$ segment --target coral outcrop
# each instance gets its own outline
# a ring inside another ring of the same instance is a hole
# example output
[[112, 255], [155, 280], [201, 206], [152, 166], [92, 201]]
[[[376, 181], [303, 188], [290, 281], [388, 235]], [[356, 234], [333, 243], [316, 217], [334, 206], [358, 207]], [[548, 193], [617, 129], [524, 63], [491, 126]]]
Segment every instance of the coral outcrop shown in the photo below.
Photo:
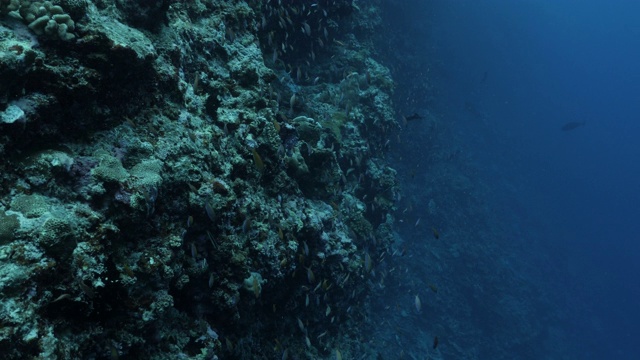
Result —
[[396, 126], [389, 96], [394, 88], [387, 69], [372, 58], [370, 39], [375, 22], [375, 2], [325, 1], [144, 1], [94, 0], [78, 5], [71, 1], [32, 3], [2, 0], [0, 83], [0, 261], [0, 349], [6, 359], [127, 358], [151, 359], [280, 358], [285, 351], [300, 358], [326, 358], [339, 346], [346, 355], [371, 284], [372, 267], [380, 266], [392, 240], [391, 228], [397, 189], [395, 174], [383, 157], [388, 135]]

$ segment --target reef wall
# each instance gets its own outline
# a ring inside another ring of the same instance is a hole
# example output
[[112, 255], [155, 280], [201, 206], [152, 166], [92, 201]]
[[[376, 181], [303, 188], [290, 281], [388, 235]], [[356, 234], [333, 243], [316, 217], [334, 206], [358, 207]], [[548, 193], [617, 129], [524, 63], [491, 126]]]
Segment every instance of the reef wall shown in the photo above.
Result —
[[391, 245], [394, 204], [398, 194], [395, 171], [384, 161], [387, 139], [396, 126], [390, 98], [394, 86], [387, 69], [374, 60], [372, 38], [380, 23], [377, 1], [205, 0], [183, 1], [70, 0], [48, 1], [0, 0], [0, 277], [0, 351], [6, 359], [132, 358], [143, 359], [215, 359], [327, 358], [359, 352], [358, 323], [365, 319], [363, 308], [372, 285], [369, 280]]

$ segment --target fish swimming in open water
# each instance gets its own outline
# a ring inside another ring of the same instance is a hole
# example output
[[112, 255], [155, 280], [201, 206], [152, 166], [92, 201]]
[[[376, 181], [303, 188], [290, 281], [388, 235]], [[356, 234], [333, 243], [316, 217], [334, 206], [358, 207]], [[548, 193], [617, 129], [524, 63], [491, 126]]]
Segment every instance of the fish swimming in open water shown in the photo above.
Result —
[[413, 114], [408, 116], [404, 116], [404, 119], [408, 121], [417, 120], [423, 119], [423, 117], [416, 113]]
[[582, 126], [585, 126], [586, 122], [587, 121], [583, 121], [581, 122], [569, 122], [562, 126], [561, 130], [564, 131], [569, 131], [573, 130]]
[[438, 230], [434, 227], [431, 228], [431, 229], [433, 236], [435, 239], [439, 239], [440, 235]]

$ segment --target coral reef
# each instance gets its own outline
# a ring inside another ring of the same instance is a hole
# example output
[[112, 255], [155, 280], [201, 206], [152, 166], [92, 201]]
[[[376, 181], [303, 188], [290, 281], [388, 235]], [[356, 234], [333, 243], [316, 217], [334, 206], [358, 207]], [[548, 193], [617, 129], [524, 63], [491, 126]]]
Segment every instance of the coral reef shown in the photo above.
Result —
[[0, 14], [9, 13], [19, 19], [28, 24], [29, 29], [38, 35], [44, 35], [65, 41], [74, 39], [75, 22], [71, 18], [60, 5], [55, 5], [50, 1], [7, 0], [3, 0], [0, 4]]
[[371, 267], [379, 265], [391, 242], [394, 202], [398, 191], [394, 172], [384, 160], [385, 141], [395, 124], [390, 98], [393, 87], [388, 70], [373, 59], [371, 43], [377, 9], [375, 2], [357, 5], [349, 1], [233, 1], [201, 0], [192, 2], [148, 1], [27, 2], [1, 1], [0, 40], [0, 157], [0, 295], [0, 349], [6, 359], [131, 358], [149, 359], [280, 358], [285, 351], [301, 358], [328, 358], [337, 347], [346, 355], [370, 287]]

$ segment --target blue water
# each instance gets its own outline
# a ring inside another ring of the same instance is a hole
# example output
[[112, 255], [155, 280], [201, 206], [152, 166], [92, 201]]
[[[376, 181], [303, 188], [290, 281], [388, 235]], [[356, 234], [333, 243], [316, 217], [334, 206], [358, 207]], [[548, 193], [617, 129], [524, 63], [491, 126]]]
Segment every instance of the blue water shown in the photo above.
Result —
[[[408, 113], [431, 113], [438, 123], [437, 131], [426, 121], [409, 123], [396, 147], [396, 161], [405, 186], [413, 195], [415, 208], [401, 216], [405, 228], [399, 229], [407, 244], [429, 236], [431, 225], [440, 228], [442, 241], [413, 246], [414, 256], [426, 257], [431, 266], [417, 263], [409, 268], [436, 281], [441, 289], [427, 301], [432, 321], [417, 324], [428, 336], [441, 334], [439, 351], [430, 351], [431, 358], [441, 358], [598, 359], [640, 359], [640, 96], [640, 1], [555, 0], [551, 1], [414, 1], [386, 1], [386, 22], [396, 29], [395, 37], [407, 40], [390, 47], [389, 64], [395, 62], [394, 75], [398, 81], [396, 105]], [[428, 200], [435, 198], [440, 210], [431, 214], [425, 210]], [[561, 131], [563, 124], [576, 121], [586, 124], [571, 131]], [[452, 156], [415, 158], [423, 150]], [[417, 218], [429, 224], [421, 231], [414, 224]], [[450, 189], [463, 178], [472, 183]], [[456, 197], [445, 195], [457, 191]]]

